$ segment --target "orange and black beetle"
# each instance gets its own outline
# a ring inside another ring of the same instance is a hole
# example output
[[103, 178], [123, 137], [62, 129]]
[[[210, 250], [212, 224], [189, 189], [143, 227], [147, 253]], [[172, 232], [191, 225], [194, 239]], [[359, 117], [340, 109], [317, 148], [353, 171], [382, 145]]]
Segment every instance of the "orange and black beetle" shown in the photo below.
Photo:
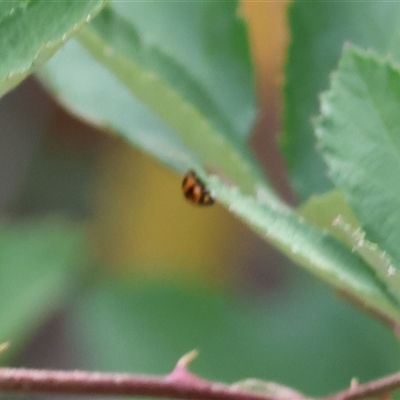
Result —
[[199, 205], [212, 205], [214, 202], [214, 200], [203, 184], [197, 176], [194, 171], [190, 170], [185, 174], [182, 183], [182, 188], [184, 195], [188, 201], [194, 204]]

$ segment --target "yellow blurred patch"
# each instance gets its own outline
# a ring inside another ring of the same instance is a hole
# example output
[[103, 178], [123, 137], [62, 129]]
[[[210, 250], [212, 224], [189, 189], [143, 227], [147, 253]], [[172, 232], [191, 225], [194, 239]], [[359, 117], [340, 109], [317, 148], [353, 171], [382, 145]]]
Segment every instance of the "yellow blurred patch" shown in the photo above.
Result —
[[241, 11], [248, 23], [250, 40], [253, 54], [253, 59], [257, 69], [258, 85], [261, 92], [264, 93], [272, 87], [280, 87], [283, 79], [283, 71], [282, 66], [286, 49], [287, 37], [287, 32], [286, 11], [290, 1], [241, 1]]
[[94, 240], [96, 259], [103, 264], [119, 269], [134, 268], [147, 275], [159, 276], [165, 274], [185, 276], [189, 278], [205, 278], [219, 281], [225, 274], [227, 266], [233, 263], [238, 253], [237, 247], [238, 235], [237, 223], [218, 205], [204, 207], [192, 205], [184, 198], [181, 187], [182, 176], [176, 175], [126, 144], [122, 143], [102, 156], [101, 173], [93, 197], [95, 201], [95, 217], [91, 229]]

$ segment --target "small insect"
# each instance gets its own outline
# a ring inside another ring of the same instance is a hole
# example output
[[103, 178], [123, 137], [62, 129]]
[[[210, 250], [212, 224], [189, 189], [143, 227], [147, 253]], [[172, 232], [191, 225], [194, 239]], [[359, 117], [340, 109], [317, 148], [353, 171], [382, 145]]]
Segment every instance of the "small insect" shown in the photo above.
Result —
[[182, 188], [184, 195], [188, 201], [194, 204], [199, 205], [212, 205], [214, 202], [214, 200], [203, 184], [197, 176], [194, 171], [190, 170], [185, 174], [182, 183]]

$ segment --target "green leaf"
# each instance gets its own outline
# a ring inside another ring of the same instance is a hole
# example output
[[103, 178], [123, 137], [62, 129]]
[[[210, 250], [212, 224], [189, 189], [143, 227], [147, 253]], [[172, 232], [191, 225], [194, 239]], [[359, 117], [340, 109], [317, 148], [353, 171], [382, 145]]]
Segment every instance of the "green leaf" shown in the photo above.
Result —
[[21, 345], [29, 336], [33, 329], [39, 325], [49, 313], [59, 307], [66, 294], [74, 288], [74, 282], [86, 257], [83, 231], [79, 228], [67, 225], [55, 220], [49, 220], [38, 223], [0, 227], [0, 342], [10, 341], [10, 348], [0, 356], [1, 363], [16, 352]]
[[391, 63], [373, 54], [352, 47], [345, 49], [337, 72], [333, 75], [331, 88], [322, 98], [321, 111], [322, 115], [317, 124], [317, 135], [321, 152], [329, 167], [330, 174], [337, 187], [341, 189], [361, 224], [367, 235], [367, 239], [375, 243], [391, 256], [396, 267], [400, 267], [400, 189], [399, 183], [400, 175], [400, 117], [398, 111], [400, 104], [400, 70]]
[[399, 321], [400, 303], [399, 296], [388, 283], [384, 280], [365, 262], [345, 245], [341, 243], [327, 233], [311, 226], [305, 219], [290, 209], [271, 205], [268, 199], [265, 203], [262, 190], [260, 190], [257, 198], [245, 195], [237, 188], [224, 185], [215, 175], [209, 178], [204, 177], [204, 181], [220, 202], [262, 236], [273, 244], [291, 259], [299, 264], [340, 291], [347, 293], [358, 299], [359, 303], [376, 310], [392, 319]]
[[[169, 0], [154, 4], [143, 2], [130, 3], [126, 2], [116, 2], [112, 5], [118, 15], [123, 16], [124, 20], [137, 30], [139, 42], [150, 47], [149, 51], [144, 51], [136, 60], [148, 69], [155, 71], [174, 87], [178, 85], [187, 98], [205, 114], [210, 113], [210, 118], [216, 120], [225, 118], [233, 127], [225, 134], [229, 136], [234, 135], [244, 139], [249, 137], [254, 121], [256, 110], [253, 69], [252, 65], [245, 21], [238, 17], [237, 12], [238, 2], [185, 2], [181, 3]], [[185, 87], [190, 81], [182, 82], [183, 75], [174, 76], [174, 69], [169, 70], [166, 57], [173, 58], [173, 63], [183, 68], [182, 73], [190, 74], [190, 78], [201, 84], [197, 88]], [[127, 52], [133, 51], [132, 46], [128, 46]], [[204, 101], [211, 101], [214, 107]], [[206, 94], [210, 99], [202, 98]], [[100, 17], [95, 23], [100, 22]]]
[[400, 60], [400, 39], [399, 30], [400, 2], [327, 2], [317, 1], [305, 2], [298, 0], [291, 5], [289, 15], [292, 39], [286, 69], [285, 92], [284, 131], [282, 144], [292, 183], [302, 199], [307, 199], [310, 195], [324, 192], [330, 189], [332, 185], [326, 174], [326, 167], [315, 149], [315, 139], [311, 119], [318, 114], [318, 94], [329, 87], [329, 73], [337, 67], [344, 43], [351, 42], [365, 48], [371, 48], [383, 55], [388, 54], [395, 60]]
[[105, 0], [92, 0], [81, 2], [34, 0], [24, 0], [20, 1], [8, 1], [0, 2], [0, 53], [1, 57], [0, 70], [0, 96], [5, 94], [19, 83], [37, 67], [43, 64], [60, 46], [98, 13], [105, 3]]
[[[247, 39], [242, 24], [235, 15], [236, 2], [204, 3], [183, 3], [167, 2], [168, 6], [152, 3], [129, 2], [104, 10], [79, 36], [79, 40], [91, 53], [119, 79], [125, 88], [118, 87], [114, 77], [108, 76], [79, 54], [80, 70], [76, 69], [76, 48], [50, 62], [48, 71], [50, 78], [70, 105], [81, 112], [88, 112], [91, 117], [111, 125], [131, 142], [150, 153], [180, 172], [202, 165], [212, 170], [218, 170], [248, 192], [254, 192], [256, 183], [267, 184], [246, 143], [254, 114], [254, 91], [252, 83], [252, 71], [249, 64]], [[126, 88], [159, 119], [157, 120], [133, 99], [129, 100]], [[158, 23], [160, 15], [168, 22]], [[160, 13], [160, 7], [166, 11], [166, 15]], [[76, 76], [82, 73], [86, 78]]]

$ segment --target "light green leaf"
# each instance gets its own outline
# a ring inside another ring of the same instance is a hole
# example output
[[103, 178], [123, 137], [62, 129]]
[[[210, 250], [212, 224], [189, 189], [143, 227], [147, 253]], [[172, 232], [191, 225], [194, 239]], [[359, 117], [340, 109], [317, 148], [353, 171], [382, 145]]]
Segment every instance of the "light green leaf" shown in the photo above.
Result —
[[78, 276], [86, 256], [84, 235], [80, 228], [67, 225], [55, 220], [49, 220], [38, 223], [0, 227], [0, 342], [10, 341], [10, 348], [2, 354], [0, 360], [4, 361], [18, 350], [20, 346], [49, 313], [59, 307], [66, 294], [74, 288], [74, 281]]
[[[229, 136], [236, 135], [244, 140], [249, 137], [255, 119], [256, 109], [253, 66], [252, 65], [245, 21], [238, 14], [237, 9], [239, 5], [238, 1], [222, 2], [176, 2], [170, 0], [156, 3], [136, 2], [132, 5], [128, 2], [111, 3], [117, 14], [121, 16], [135, 28], [143, 45], [149, 46], [152, 50], [142, 52], [139, 63], [156, 72], [173, 86], [177, 85], [177, 79], [182, 80], [182, 76], [174, 76], [174, 69], [169, 70], [165, 56], [173, 58], [174, 63], [181, 66], [186, 74], [190, 73], [190, 78], [201, 84], [198, 88], [183, 87], [187, 83], [181, 82], [180, 90], [185, 90], [185, 96], [205, 114], [210, 113], [215, 115], [215, 119], [221, 118], [221, 126], [228, 121], [233, 126], [225, 133]], [[202, 98], [205, 94], [209, 99]], [[205, 100], [212, 103], [208, 105]]]
[[400, 71], [390, 62], [382, 59], [371, 53], [367, 53], [355, 48], [347, 48], [344, 53], [337, 72], [333, 75], [331, 88], [322, 98], [321, 112], [322, 116], [317, 123], [317, 132], [319, 144], [322, 154], [328, 165], [330, 174], [337, 187], [341, 189], [347, 201], [351, 206], [366, 233], [366, 238], [375, 243], [383, 250], [389, 253], [396, 267], [400, 268], [400, 187], [398, 183], [400, 179], [400, 116], [398, 112], [400, 105]]
[[[76, 49], [51, 61], [48, 71], [50, 79], [59, 90], [60, 95], [76, 110], [89, 113], [89, 116], [112, 126], [134, 144], [151, 153], [180, 172], [201, 165], [213, 170], [217, 170], [248, 192], [254, 192], [256, 183], [267, 183], [246, 143], [254, 113], [254, 92], [245, 33], [235, 15], [236, 2], [222, 3], [167, 3], [173, 9], [177, 8], [181, 11], [174, 14], [166, 13], [171, 19], [168, 26], [175, 40], [166, 41], [157, 23], [160, 4], [131, 2], [116, 8], [124, 7], [123, 16], [111, 7], [103, 11], [79, 36], [80, 41], [92, 55], [111, 71], [125, 87], [117, 87], [115, 80], [80, 56], [82, 70], [74, 68]], [[156, 119], [134, 100], [127, 100], [129, 92], [159, 118]], [[191, 48], [183, 37], [188, 34], [193, 35], [195, 43]], [[145, 30], [140, 17], [142, 12], [150, 25]], [[224, 35], [216, 36], [223, 21]], [[85, 79], [75, 76], [83, 72]], [[188, 45], [188, 55], [183, 55]], [[183, 40], [183, 49], [178, 45]], [[193, 20], [190, 27], [186, 25]]]
[[291, 41], [286, 69], [285, 88], [284, 135], [282, 139], [282, 146], [293, 185], [303, 201], [313, 194], [323, 193], [333, 187], [326, 173], [326, 167], [316, 149], [312, 123], [312, 118], [318, 115], [318, 95], [329, 87], [329, 74], [337, 67], [344, 44], [350, 42], [365, 48], [371, 48], [383, 55], [388, 55], [395, 60], [400, 61], [400, 2], [387, 2], [317, 1], [306, 2], [299, 0], [291, 4], [289, 15], [291, 34]]
[[257, 198], [245, 195], [237, 188], [224, 186], [216, 176], [209, 177], [204, 177], [205, 182], [215, 195], [217, 199], [263, 237], [272, 243], [291, 259], [304, 267], [339, 290], [348, 293], [357, 298], [360, 303], [377, 310], [395, 320], [399, 321], [400, 302], [398, 296], [385, 280], [381, 279], [377, 273], [356, 254], [351, 251], [348, 247], [329, 235], [327, 231], [321, 231], [313, 227], [302, 217], [297, 215], [294, 211], [265, 203], [261, 189]]
[[101, 0], [92, 0], [81, 2], [34, 0], [24, 0], [20, 1], [6, 1], [0, 2], [0, 53], [1, 57], [0, 70], [0, 95], [3, 95], [13, 88], [34, 70], [52, 56], [55, 51], [99, 12], [107, 1]]

